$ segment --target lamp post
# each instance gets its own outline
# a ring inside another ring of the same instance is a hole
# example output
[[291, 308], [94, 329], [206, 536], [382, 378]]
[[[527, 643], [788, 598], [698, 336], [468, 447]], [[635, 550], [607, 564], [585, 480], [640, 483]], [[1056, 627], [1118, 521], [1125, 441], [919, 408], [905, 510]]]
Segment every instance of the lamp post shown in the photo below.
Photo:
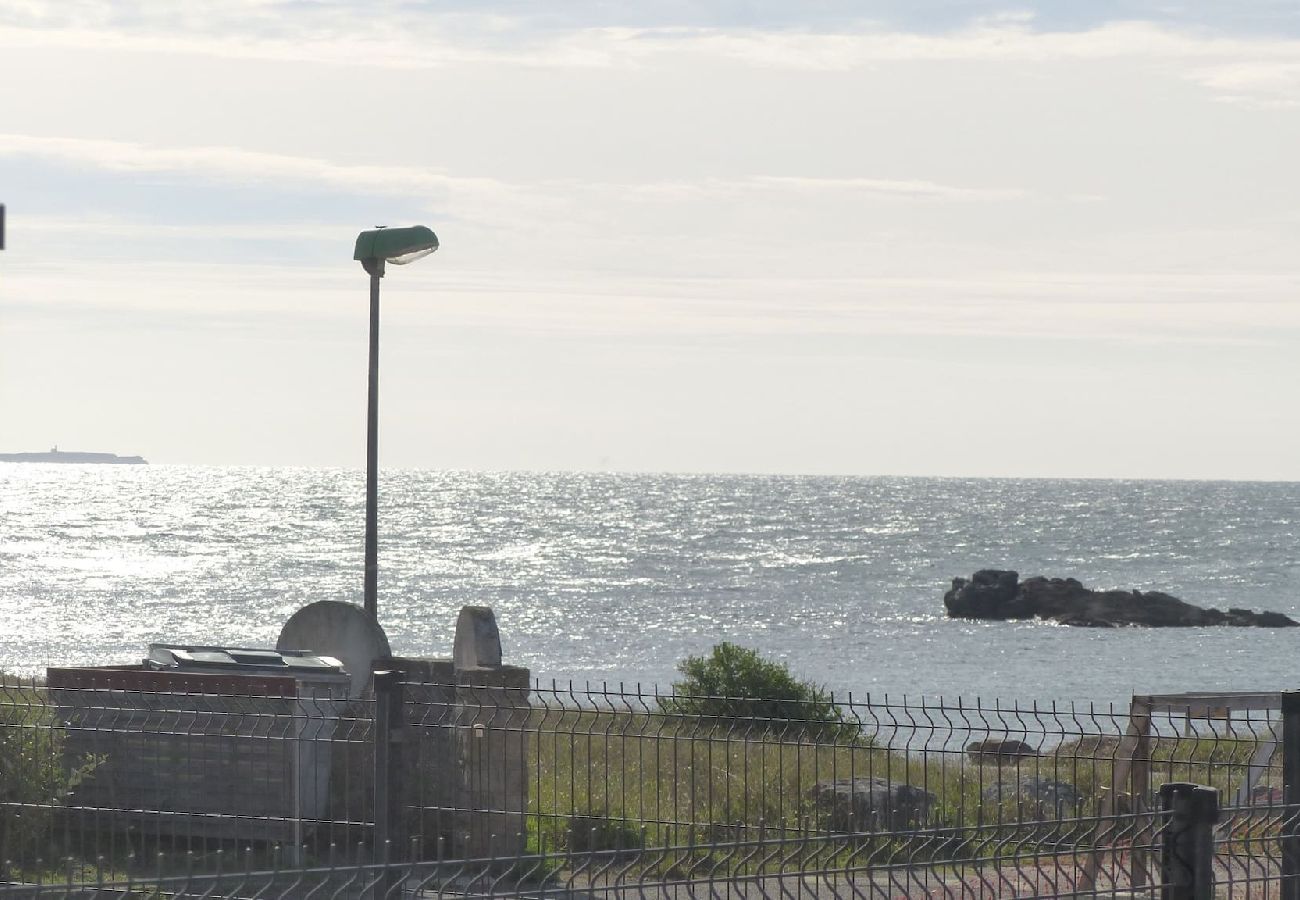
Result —
[[404, 265], [438, 250], [439, 242], [433, 231], [423, 226], [400, 228], [381, 228], [360, 232], [356, 242], [354, 256], [370, 276], [370, 303], [367, 444], [367, 485], [365, 539], [364, 609], [377, 622], [377, 522], [378, 428], [378, 351], [380, 282], [387, 264]]

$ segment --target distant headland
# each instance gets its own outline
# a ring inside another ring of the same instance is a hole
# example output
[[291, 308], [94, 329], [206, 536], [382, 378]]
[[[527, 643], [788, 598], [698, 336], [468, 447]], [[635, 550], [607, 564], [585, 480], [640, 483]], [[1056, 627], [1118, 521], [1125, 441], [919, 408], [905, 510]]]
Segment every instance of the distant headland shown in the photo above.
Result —
[[37, 463], [119, 464], [148, 464], [142, 456], [120, 456], [114, 453], [70, 451], [60, 451], [57, 446], [46, 452], [0, 453], [0, 462]]

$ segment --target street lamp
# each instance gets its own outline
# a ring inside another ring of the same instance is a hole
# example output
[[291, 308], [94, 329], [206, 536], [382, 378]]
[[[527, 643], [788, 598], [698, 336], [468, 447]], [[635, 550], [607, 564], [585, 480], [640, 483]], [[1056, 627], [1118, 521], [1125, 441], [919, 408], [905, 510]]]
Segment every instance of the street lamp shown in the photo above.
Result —
[[386, 264], [404, 265], [438, 250], [439, 242], [433, 231], [423, 226], [400, 228], [381, 227], [359, 233], [356, 243], [354, 256], [370, 276], [369, 374], [368, 379], [367, 471], [364, 589], [364, 609], [377, 622], [377, 527], [378, 359], [379, 307], [380, 279], [384, 276]]

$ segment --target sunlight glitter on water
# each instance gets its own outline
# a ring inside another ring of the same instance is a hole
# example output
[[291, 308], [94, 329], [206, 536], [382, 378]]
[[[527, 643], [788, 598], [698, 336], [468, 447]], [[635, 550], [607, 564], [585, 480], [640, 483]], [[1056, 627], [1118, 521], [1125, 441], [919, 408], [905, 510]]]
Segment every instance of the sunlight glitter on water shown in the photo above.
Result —
[[[1201, 605], [1266, 608], [1295, 614], [1300, 595], [1294, 524], [1300, 486], [1220, 483], [435, 473], [391, 472], [381, 476], [380, 616], [398, 652], [445, 656], [459, 606], [472, 603], [496, 608], [508, 658], [547, 676], [671, 683], [678, 660], [724, 639], [754, 646], [813, 680], [840, 689], [1117, 700], [1131, 690], [1272, 689], [1289, 679], [1300, 638], [1296, 630], [1084, 631], [1047, 625], [956, 622], [945, 618], [941, 599], [952, 578], [988, 566], [1077, 578], [1092, 586], [1164, 590]], [[30, 671], [49, 662], [127, 662], [139, 659], [150, 641], [271, 645], [288, 613], [314, 599], [360, 600], [363, 483], [357, 471], [168, 467], [0, 466], [0, 668]]]

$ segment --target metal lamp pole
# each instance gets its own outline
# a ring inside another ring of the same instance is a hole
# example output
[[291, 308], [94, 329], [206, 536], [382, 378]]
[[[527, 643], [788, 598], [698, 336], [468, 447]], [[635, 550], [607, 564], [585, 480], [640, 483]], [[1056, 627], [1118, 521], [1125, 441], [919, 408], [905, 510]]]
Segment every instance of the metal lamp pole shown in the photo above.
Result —
[[378, 416], [379, 313], [380, 280], [384, 275], [387, 263], [402, 265], [434, 252], [440, 246], [436, 235], [426, 226], [379, 228], [361, 233], [357, 239], [354, 256], [370, 277], [370, 301], [368, 369], [366, 501], [363, 602], [365, 611], [377, 622], [377, 574]]
[[367, 418], [367, 466], [364, 579], [364, 610], [377, 620], [377, 491], [378, 469], [378, 393], [380, 280], [384, 274], [385, 264], [383, 259], [372, 259], [368, 268], [370, 276], [369, 356]]

